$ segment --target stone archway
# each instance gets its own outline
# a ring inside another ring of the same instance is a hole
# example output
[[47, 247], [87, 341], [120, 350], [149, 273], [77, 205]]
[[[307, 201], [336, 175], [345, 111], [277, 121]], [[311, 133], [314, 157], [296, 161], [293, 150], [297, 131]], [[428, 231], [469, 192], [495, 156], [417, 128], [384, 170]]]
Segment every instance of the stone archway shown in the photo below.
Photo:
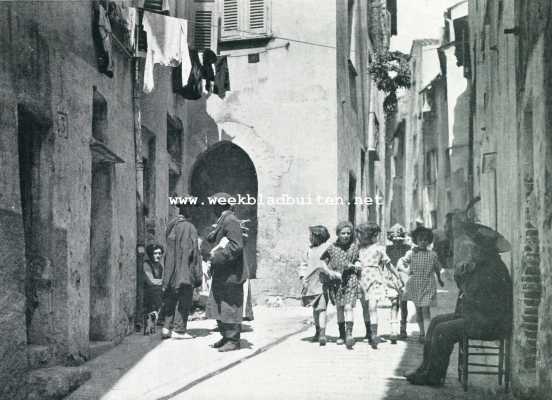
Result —
[[[255, 166], [246, 152], [240, 147], [229, 141], [221, 141], [212, 146], [199, 155], [192, 169], [190, 177], [190, 194], [198, 197], [198, 203], [202, 202], [206, 205], [199, 207], [194, 214], [193, 221], [201, 237], [205, 236], [211, 225], [216, 222], [216, 218], [208, 204], [207, 197], [217, 192], [226, 192], [233, 195], [250, 196], [257, 200], [258, 188], [258, 181]], [[249, 266], [251, 279], [256, 277], [257, 261], [257, 204], [251, 205], [238, 204], [236, 208], [236, 215], [241, 219], [247, 219], [251, 220], [247, 225], [249, 229], [245, 250], [245, 256]]]

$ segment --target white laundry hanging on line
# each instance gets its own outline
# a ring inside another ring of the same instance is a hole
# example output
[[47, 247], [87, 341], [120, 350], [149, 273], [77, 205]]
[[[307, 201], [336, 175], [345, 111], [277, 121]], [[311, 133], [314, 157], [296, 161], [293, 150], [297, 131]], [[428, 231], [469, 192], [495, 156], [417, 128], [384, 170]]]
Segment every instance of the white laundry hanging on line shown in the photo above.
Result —
[[144, 84], [143, 88], [144, 92], [148, 93], [152, 91], [154, 87], [154, 81], [153, 70], [154, 64], [159, 64], [175, 67], [182, 64], [182, 82], [186, 82], [191, 69], [191, 63], [188, 50], [187, 33], [187, 20], [144, 11], [142, 23], [144, 30], [147, 34], [147, 49], [144, 73]]

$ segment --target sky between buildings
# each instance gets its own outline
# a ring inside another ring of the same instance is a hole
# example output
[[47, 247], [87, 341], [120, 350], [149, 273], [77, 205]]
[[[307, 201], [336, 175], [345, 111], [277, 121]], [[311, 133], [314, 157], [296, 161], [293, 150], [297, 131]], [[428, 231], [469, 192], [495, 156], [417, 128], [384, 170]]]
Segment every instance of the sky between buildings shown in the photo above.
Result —
[[434, 38], [439, 39], [441, 36], [441, 31], [443, 24], [443, 14], [445, 9], [460, 2], [462, 0], [397, 0], [398, 18], [398, 35], [393, 37], [391, 41], [391, 49], [401, 51], [408, 54], [410, 51], [412, 41], [416, 39]]

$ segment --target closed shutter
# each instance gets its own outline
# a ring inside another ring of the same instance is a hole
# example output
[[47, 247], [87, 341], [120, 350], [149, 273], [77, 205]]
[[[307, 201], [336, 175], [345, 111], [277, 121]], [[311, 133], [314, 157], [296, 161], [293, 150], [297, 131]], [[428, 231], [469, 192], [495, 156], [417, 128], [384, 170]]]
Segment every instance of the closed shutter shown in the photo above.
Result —
[[224, 0], [223, 5], [222, 37], [239, 36], [239, 17], [240, 17], [238, 0]]
[[148, 9], [147, 10], [160, 12], [163, 11], [163, 0], [144, 0], [144, 9]]
[[266, 14], [267, 16], [265, 0], [249, 0], [249, 30], [255, 33], [266, 33]]
[[206, 10], [196, 10], [194, 20], [194, 47], [198, 50], [202, 50], [207, 48], [211, 48], [211, 42], [213, 19], [213, 12]]

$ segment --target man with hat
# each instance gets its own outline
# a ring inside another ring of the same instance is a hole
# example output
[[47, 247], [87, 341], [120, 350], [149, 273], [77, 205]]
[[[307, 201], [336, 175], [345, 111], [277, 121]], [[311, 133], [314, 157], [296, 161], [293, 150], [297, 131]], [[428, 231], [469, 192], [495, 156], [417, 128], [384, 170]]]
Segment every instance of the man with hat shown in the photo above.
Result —
[[[201, 258], [198, 245], [198, 234], [196, 228], [191, 222], [191, 210], [193, 206], [189, 204], [180, 204], [179, 209], [179, 215], [169, 222], [166, 229], [166, 243], [167, 247], [163, 277], [163, 301], [161, 313], [163, 322], [162, 339], [171, 338], [184, 339], [193, 338], [186, 332], [188, 318], [192, 305], [194, 288], [201, 286], [202, 278]], [[182, 319], [181, 326], [173, 329], [175, 310], [178, 302], [178, 311]], [[185, 199], [188, 196], [180, 196]]]
[[210, 197], [215, 204], [214, 211], [218, 218], [215, 229], [207, 236], [207, 240], [217, 248], [212, 254], [210, 258], [212, 277], [211, 291], [207, 309], [207, 317], [216, 320], [222, 338], [212, 345], [221, 353], [240, 349], [240, 335], [243, 312], [243, 283], [248, 279], [248, 269], [243, 255], [244, 246], [240, 221], [233, 212], [232, 207], [235, 203], [235, 198], [227, 193], [217, 193]]
[[432, 319], [426, 336], [422, 365], [414, 372], [405, 376], [411, 384], [441, 386], [444, 382], [449, 361], [454, 345], [465, 335], [472, 339], [487, 340], [495, 340], [510, 335], [512, 322], [512, 283], [508, 270], [498, 254], [510, 250], [510, 245], [502, 235], [490, 228], [479, 224], [462, 222], [457, 224], [455, 230], [460, 234], [454, 238], [455, 280], [459, 289], [459, 295], [454, 313], [439, 315]]

